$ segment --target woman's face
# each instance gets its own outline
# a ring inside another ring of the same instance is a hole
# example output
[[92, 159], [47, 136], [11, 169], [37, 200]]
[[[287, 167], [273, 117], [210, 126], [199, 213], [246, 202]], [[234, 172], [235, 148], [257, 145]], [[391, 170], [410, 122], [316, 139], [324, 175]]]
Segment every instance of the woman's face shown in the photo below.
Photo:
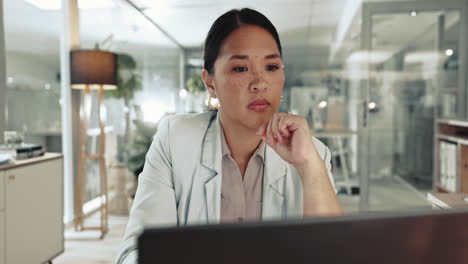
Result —
[[278, 47], [272, 35], [260, 26], [245, 25], [231, 33], [224, 41], [214, 65], [214, 75], [209, 75], [206, 70], [202, 73], [206, 84], [212, 96], [218, 98], [220, 105], [219, 111], [223, 122], [233, 122], [255, 131], [263, 124], [269, 121], [271, 117], [277, 110], [281, 101], [281, 96], [284, 83], [284, 73], [282, 61]]

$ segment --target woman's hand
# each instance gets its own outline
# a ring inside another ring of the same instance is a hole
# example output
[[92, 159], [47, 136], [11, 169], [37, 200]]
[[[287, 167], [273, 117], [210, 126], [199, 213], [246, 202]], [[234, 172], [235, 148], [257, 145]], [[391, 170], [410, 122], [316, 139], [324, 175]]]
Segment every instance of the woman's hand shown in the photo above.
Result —
[[275, 113], [267, 124], [261, 126], [257, 132], [257, 135], [261, 136], [264, 141], [277, 152], [280, 157], [297, 168], [301, 168], [309, 165], [309, 163], [320, 159], [314, 145], [307, 121], [301, 116], [284, 113]]
[[301, 178], [303, 186], [303, 213], [305, 217], [320, 216], [334, 216], [343, 214], [342, 210], [328, 175], [324, 162], [320, 157], [316, 149], [306, 120], [300, 116], [283, 113], [275, 113], [267, 124], [261, 126], [257, 132], [267, 144], [275, 150], [282, 159], [295, 166]]

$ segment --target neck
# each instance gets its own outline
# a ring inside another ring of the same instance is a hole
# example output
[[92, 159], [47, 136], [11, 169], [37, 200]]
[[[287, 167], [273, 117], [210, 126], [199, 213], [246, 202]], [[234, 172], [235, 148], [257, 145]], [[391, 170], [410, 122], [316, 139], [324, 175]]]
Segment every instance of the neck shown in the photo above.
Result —
[[256, 131], [231, 121], [219, 112], [223, 131], [225, 139], [234, 160], [239, 163], [247, 163], [250, 158], [257, 148], [261, 142], [261, 138], [257, 135], [256, 136]]

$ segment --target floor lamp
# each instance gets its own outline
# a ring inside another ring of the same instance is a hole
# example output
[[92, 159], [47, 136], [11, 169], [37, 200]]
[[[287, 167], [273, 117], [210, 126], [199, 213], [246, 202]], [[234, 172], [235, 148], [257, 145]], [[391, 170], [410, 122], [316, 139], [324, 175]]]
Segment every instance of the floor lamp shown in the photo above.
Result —
[[[76, 50], [71, 52], [71, 87], [74, 89], [80, 89], [84, 92], [83, 96], [84, 100], [80, 108], [80, 142], [78, 164], [78, 172], [76, 184], [75, 201], [75, 231], [92, 230], [100, 230], [102, 239], [108, 231], [108, 200], [107, 179], [105, 157], [105, 141], [104, 120], [101, 112], [106, 110], [103, 104], [104, 96], [104, 90], [117, 89], [117, 55], [113, 53], [109, 52], [94, 50]], [[99, 162], [100, 182], [100, 199], [101, 203], [100, 210], [101, 214], [100, 225], [89, 227], [84, 226], [84, 216], [83, 211], [84, 195], [86, 180], [86, 164], [88, 160], [96, 160]], [[97, 119], [99, 123], [99, 152], [95, 153], [88, 153], [86, 148], [87, 144], [88, 126], [88, 118], [91, 114], [92, 90], [97, 90], [99, 98], [97, 109]]]

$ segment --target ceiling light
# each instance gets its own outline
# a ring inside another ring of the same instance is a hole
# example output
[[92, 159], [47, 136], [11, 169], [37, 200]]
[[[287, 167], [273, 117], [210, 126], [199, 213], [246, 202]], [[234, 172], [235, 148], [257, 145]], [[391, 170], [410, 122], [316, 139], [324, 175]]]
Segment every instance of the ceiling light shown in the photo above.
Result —
[[356, 51], [351, 54], [347, 59], [347, 63], [352, 64], [378, 64], [384, 62], [390, 58], [393, 54], [392, 52], [383, 50], [381, 51]]
[[59, 0], [25, 0], [25, 1], [34, 6], [40, 9], [47, 10], [57, 10], [61, 8], [61, 1]]
[[80, 9], [96, 9], [113, 8], [114, 6], [113, 0], [78, 0], [78, 5]]
[[447, 56], [452, 56], [454, 52], [453, 51], [452, 49], [447, 49], [445, 52]]
[[413, 17], [415, 17], [417, 14], [417, 12], [415, 11], [413, 11], [409, 14]]
[[[92, 0], [78, 0], [78, 5], [80, 9], [91, 9], [106, 8], [110, 8], [114, 7], [114, 4], [112, 0], [98, 0], [100, 1]], [[61, 7], [61, 0], [23, 0], [30, 4], [40, 9], [45, 10], [59, 10]]]
[[376, 107], [376, 103], [374, 102], [370, 102], [368, 105], [368, 106], [370, 110], [374, 110]]
[[325, 101], [321, 101], [318, 105], [319, 108], [322, 109], [326, 107], [327, 107], [327, 102]]

